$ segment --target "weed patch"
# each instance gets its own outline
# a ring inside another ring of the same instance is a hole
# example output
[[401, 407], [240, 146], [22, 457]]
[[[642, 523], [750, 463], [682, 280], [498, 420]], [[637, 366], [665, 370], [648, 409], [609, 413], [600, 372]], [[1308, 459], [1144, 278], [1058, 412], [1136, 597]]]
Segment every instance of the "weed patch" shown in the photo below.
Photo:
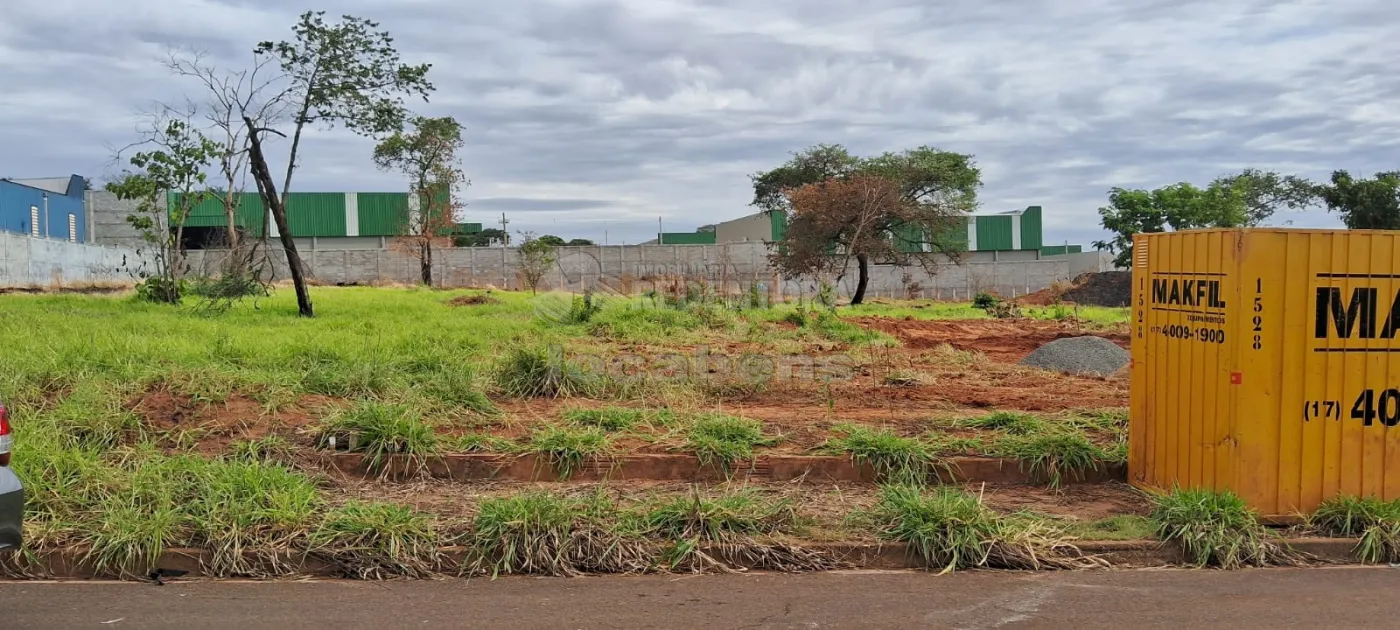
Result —
[[1061, 430], [1050, 433], [1034, 435], [1009, 435], [995, 442], [992, 450], [994, 455], [1020, 460], [1031, 476], [1044, 476], [1053, 490], [1061, 486], [1064, 474], [1100, 469], [1111, 461], [1116, 461], [1119, 453], [1106, 451], [1093, 443], [1080, 431]]
[[870, 521], [881, 539], [906, 543], [912, 553], [927, 566], [945, 572], [973, 568], [1037, 569], [1064, 569], [1106, 566], [1101, 560], [1083, 555], [1056, 530], [1040, 521], [1028, 518], [1010, 518], [999, 515], [984, 504], [979, 497], [956, 488], [943, 487], [928, 491], [910, 486], [884, 486], [875, 506], [860, 516]]
[[328, 512], [310, 538], [310, 552], [316, 556], [335, 562], [343, 576], [356, 579], [383, 579], [389, 577], [427, 577], [439, 568], [442, 537], [427, 516], [401, 505], [352, 501]]
[[372, 468], [381, 468], [390, 455], [408, 455], [421, 463], [422, 459], [439, 454], [441, 442], [433, 428], [425, 422], [414, 408], [405, 404], [392, 404], [376, 402], [364, 402], [329, 418], [322, 429], [317, 445], [325, 448], [344, 443], [353, 451], [365, 453], [369, 458]]
[[551, 350], [538, 347], [519, 347], [510, 350], [498, 366], [496, 376], [497, 385], [505, 395], [518, 398], [537, 398], [544, 397], [555, 398], [587, 395], [595, 389], [591, 377], [561, 356], [551, 356]]
[[702, 465], [717, 464], [727, 471], [732, 469], [735, 462], [753, 458], [754, 447], [775, 444], [778, 440], [764, 435], [760, 421], [721, 414], [706, 414], [696, 418], [688, 433], [686, 448], [698, 456]]
[[1245, 566], [1293, 565], [1301, 562], [1302, 556], [1290, 550], [1278, 536], [1266, 530], [1259, 522], [1256, 513], [1249, 509], [1241, 498], [1228, 490], [1218, 493], [1207, 490], [1178, 490], [1156, 497], [1154, 509], [1150, 518], [1158, 537], [1165, 542], [1179, 545], [1190, 563], [1200, 567], [1211, 566], [1227, 569], [1235, 569]]
[[839, 425], [833, 429], [838, 435], [827, 442], [825, 450], [849, 453], [857, 463], [871, 465], [880, 481], [917, 485], [927, 482], [939, 461], [934, 448], [918, 439], [901, 437], [887, 430], [851, 425]]
[[474, 522], [473, 545], [477, 558], [473, 564], [474, 571], [493, 575], [527, 573], [574, 577], [588, 571], [611, 573], [647, 572], [653, 565], [650, 545], [643, 539], [627, 531], [619, 524], [619, 510], [610, 502], [597, 496], [587, 500], [570, 499], [547, 493], [526, 493], [509, 497], [483, 499]]
[[1050, 426], [1043, 420], [1031, 414], [1001, 411], [984, 416], [971, 418], [962, 421], [962, 427], [1002, 431], [1011, 435], [1025, 436], [1048, 431]]
[[1400, 501], [1384, 501], [1374, 497], [1361, 498], [1352, 496], [1334, 498], [1324, 502], [1308, 520], [1309, 526], [1323, 535], [1333, 537], [1360, 538], [1355, 554], [1364, 562], [1371, 563], [1387, 562], [1391, 563], [1400, 562]]
[[575, 428], [554, 426], [549, 426], [535, 432], [526, 450], [546, 455], [551, 466], [559, 475], [561, 481], [570, 478], [581, 466], [585, 459], [603, 456], [611, 452], [612, 438], [601, 429], [594, 427]]

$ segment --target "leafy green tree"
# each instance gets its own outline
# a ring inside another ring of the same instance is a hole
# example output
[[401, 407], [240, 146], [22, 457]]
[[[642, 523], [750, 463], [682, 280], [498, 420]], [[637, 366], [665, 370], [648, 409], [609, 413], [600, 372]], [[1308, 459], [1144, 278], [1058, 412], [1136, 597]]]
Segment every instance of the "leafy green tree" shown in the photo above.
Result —
[[521, 232], [522, 240], [517, 252], [519, 265], [526, 285], [530, 287], [532, 294], [536, 293], [538, 285], [557, 259], [557, 246], [552, 243], [536, 237], [532, 232]]
[[556, 247], [565, 245], [567, 243], [561, 237], [546, 234], [546, 235], [539, 236], [537, 240], [543, 243]]
[[299, 314], [308, 318], [314, 315], [301, 260], [287, 224], [285, 206], [297, 160], [304, 128], [311, 124], [340, 125], [366, 136], [383, 136], [402, 130], [408, 115], [403, 96], [417, 94], [425, 99], [434, 88], [426, 77], [430, 65], [404, 65], [389, 33], [378, 30], [378, 23], [353, 16], [343, 16], [339, 22], [327, 23], [322, 12], [305, 12], [293, 28], [294, 39], [280, 42], [264, 41], [255, 48], [255, 54], [277, 59], [285, 76], [288, 88], [277, 97], [289, 102], [293, 127], [287, 164], [280, 194], [270, 175], [259, 134], [270, 132], [282, 134], [266, 127], [252, 116], [244, 115], [250, 146], [250, 166], [265, 204], [270, 209], [277, 226], [298, 297]]
[[589, 239], [577, 238], [568, 241], [565, 245], [572, 246], [593, 246], [596, 244]]
[[1093, 242], [1094, 246], [1116, 254], [1114, 262], [1118, 267], [1129, 267], [1132, 260], [1132, 237], [1136, 234], [1194, 229], [1256, 226], [1268, 222], [1280, 208], [1298, 209], [1307, 206], [1315, 196], [1312, 185], [1305, 180], [1294, 176], [1281, 176], [1276, 173], [1248, 169], [1240, 173], [1217, 178], [1206, 189], [1184, 182], [1150, 190], [1114, 188], [1109, 191], [1109, 205], [1099, 209], [1102, 227], [1113, 234], [1112, 238]]
[[428, 286], [432, 285], [433, 248], [446, 246], [451, 242], [450, 232], [454, 228], [458, 209], [457, 194], [468, 182], [460, 166], [458, 152], [464, 145], [461, 126], [453, 117], [433, 118], [419, 116], [412, 119], [412, 131], [395, 133], [378, 144], [374, 151], [374, 161], [382, 170], [398, 169], [410, 178], [411, 194], [418, 198], [418, 210], [407, 214], [397, 243], [420, 262], [421, 281]]
[[1341, 215], [1343, 223], [1350, 229], [1380, 229], [1393, 230], [1400, 229], [1400, 171], [1377, 172], [1373, 179], [1354, 179], [1345, 169], [1333, 172], [1329, 184], [1323, 184], [1316, 187], [1317, 194], [1330, 210]]
[[770, 256], [771, 263], [787, 278], [832, 272], [844, 274], [852, 257], [857, 263], [858, 282], [850, 304], [862, 304], [869, 281], [869, 265], [874, 261], [906, 266], [916, 263], [932, 274], [947, 256], [958, 260], [967, 243], [960, 236], [964, 218], [977, 204], [976, 194], [982, 180], [971, 156], [925, 147], [866, 158], [853, 156], [841, 145], [818, 145], [798, 153], [776, 169], [751, 175], [755, 195], [752, 204], [767, 211], [788, 213], [787, 231]]
[[[180, 304], [185, 264], [183, 242], [184, 228], [192, 209], [211, 194], [206, 185], [208, 167], [221, 153], [221, 147], [184, 120], [171, 118], [157, 123], [148, 141], [152, 149], [134, 154], [128, 162], [136, 169], [107, 184], [106, 188], [120, 199], [136, 201], [136, 209], [125, 218], [150, 246], [150, 257], [156, 273], [142, 282], [139, 294], [152, 301], [173, 304]], [[175, 192], [176, 207], [168, 208], [162, 201], [168, 191]]]

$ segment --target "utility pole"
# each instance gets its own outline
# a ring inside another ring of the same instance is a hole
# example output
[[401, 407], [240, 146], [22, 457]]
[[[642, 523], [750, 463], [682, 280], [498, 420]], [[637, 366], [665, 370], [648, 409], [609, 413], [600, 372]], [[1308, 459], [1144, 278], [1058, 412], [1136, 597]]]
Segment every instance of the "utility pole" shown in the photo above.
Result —
[[664, 244], [664, 240], [662, 222], [662, 218], [658, 215], [658, 244]]
[[507, 228], [508, 221], [504, 212], [503, 212], [501, 217], [502, 245], [503, 248], [508, 246], [508, 242], [509, 238]]

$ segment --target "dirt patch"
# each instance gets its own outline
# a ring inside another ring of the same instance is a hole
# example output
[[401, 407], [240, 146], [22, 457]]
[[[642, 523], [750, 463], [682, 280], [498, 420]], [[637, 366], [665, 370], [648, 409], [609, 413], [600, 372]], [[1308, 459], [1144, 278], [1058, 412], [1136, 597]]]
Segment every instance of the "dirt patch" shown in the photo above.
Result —
[[1130, 305], [1132, 292], [1131, 271], [1111, 271], [1109, 272], [1093, 272], [1082, 274], [1067, 285], [1055, 286], [1023, 296], [1015, 301], [1022, 304], [1043, 306], [1060, 303], [1110, 307], [1122, 307]]
[[454, 307], [477, 306], [499, 304], [500, 301], [492, 297], [484, 295], [474, 295], [470, 296], [461, 296], [448, 301], [447, 304]]
[[271, 410], [263, 403], [241, 394], [232, 395], [222, 402], [203, 402], [165, 388], [151, 390], [129, 402], [127, 407], [139, 416], [148, 428], [171, 437], [184, 433], [193, 439], [198, 452], [209, 455], [225, 454], [233, 442], [258, 439], [278, 433], [296, 444], [309, 441], [298, 431], [328, 414], [335, 405], [332, 399], [318, 396], [303, 396], [297, 402]]
[[1059, 516], [1070, 517], [1087, 522], [1125, 515], [1147, 516], [1151, 511], [1151, 503], [1143, 493], [1126, 484], [1116, 483], [1074, 484], [1062, 487], [1060, 491], [1053, 492], [1039, 486], [1015, 485], [988, 485], [984, 490], [980, 484], [968, 486], [969, 491], [983, 494], [988, 505], [1002, 512], [1012, 512], [1024, 510]]
[[897, 319], [877, 317], [864, 317], [852, 320], [866, 327], [892, 335], [900, 339], [907, 348], [928, 349], [947, 344], [959, 350], [980, 352], [995, 361], [1010, 363], [1018, 362], [1031, 352], [1048, 342], [1063, 338], [1091, 335], [1103, 337], [1126, 349], [1131, 341], [1127, 333], [1082, 330], [1062, 322], [1027, 319], [1001, 320], [919, 320], [912, 318]]

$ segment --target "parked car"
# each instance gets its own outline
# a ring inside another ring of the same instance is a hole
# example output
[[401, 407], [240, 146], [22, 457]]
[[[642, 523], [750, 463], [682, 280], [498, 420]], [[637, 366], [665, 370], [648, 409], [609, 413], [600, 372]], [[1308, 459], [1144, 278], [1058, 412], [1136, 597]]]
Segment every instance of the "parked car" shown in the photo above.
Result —
[[22, 527], [24, 504], [24, 494], [23, 487], [19, 479], [9, 466], [13, 442], [12, 429], [5, 405], [0, 401], [0, 551], [18, 549], [22, 543]]

